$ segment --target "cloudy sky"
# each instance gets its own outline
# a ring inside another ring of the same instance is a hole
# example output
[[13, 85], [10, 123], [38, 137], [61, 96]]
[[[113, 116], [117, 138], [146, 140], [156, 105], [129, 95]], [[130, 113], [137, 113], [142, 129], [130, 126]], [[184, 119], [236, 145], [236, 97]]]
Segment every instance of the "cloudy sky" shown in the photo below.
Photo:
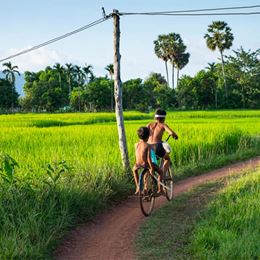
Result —
[[[107, 13], [111, 13], [113, 9], [117, 9], [121, 12], [135, 12], [164, 11], [235, 6], [254, 5], [260, 4], [259, 0], [249, 0], [245, 1], [237, 0], [214, 0], [210, 1], [202, 0], [193, 1], [189, 0], [164, 0], [160, 1], [156, 0], [98, 0], [94, 1], [78, 0], [23, 0], [4, 1], [0, 0], [1, 14], [1, 28], [0, 59], [58, 36], [90, 23], [102, 17], [101, 6], [105, 7]], [[164, 64], [154, 54], [153, 41], [161, 34], [175, 32], [181, 35], [191, 55], [189, 64], [183, 69], [182, 73], [193, 75], [199, 70], [207, 66], [207, 63], [217, 61], [219, 54], [211, 52], [207, 47], [203, 38], [209, 24], [216, 19], [226, 21], [231, 28], [235, 38], [232, 49], [238, 49], [241, 45], [246, 49], [254, 50], [260, 47], [259, 27], [260, 21], [260, 15], [256, 16], [221, 16], [187, 17], [137, 16], [121, 16], [121, 43], [122, 65], [122, 80], [139, 77], [144, 78], [151, 72], [160, 72], [165, 75]], [[12, 63], [18, 65], [21, 71], [29, 70], [36, 71], [58, 62], [62, 64], [71, 63], [80, 65], [91, 64], [96, 75], [102, 75], [106, 74], [104, 67], [113, 61], [113, 21], [109, 20], [71, 37], [11, 60]], [[232, 53], [228, 50], [227, 54]]]

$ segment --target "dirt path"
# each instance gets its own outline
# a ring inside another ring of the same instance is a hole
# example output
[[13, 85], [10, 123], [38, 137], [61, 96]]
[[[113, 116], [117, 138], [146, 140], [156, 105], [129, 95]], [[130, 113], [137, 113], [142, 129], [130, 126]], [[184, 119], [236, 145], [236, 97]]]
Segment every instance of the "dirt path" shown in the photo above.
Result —
[[[96, 217], [94, 221], [80, 226], [76, 230], [72, 231], [63, 244], [59, 247], [55, 253], [55, 259], [72, 259], [79, 260], [84, 259], [107, 260], [130, 260], [135, 258], [133, 243], [134, 238], [139, 226], [145, 219], [140, 210], [137, 198], [131, 197], [121, 204], [114, 207], [100, 216]], [[236, 163], [226, 167], [201, 175], [202, 176], [191, 177], [175, 184], [174, 195], [177, 195], [187, 191], [193, 187], [209, 181], [229, 175], [233, 173], [237, 173], [247, 168], [253, 168], [260, 164], [260, 157], [255, 158], [244, 162]], [[161, 207], [166, 201], [165, 197], [156, 198], [156, 208]]]

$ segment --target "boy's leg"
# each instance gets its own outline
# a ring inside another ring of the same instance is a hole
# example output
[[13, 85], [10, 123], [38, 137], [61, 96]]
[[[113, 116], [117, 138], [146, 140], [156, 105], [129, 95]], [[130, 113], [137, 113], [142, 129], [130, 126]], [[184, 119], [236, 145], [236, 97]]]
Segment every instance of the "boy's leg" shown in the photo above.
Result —
[[162, 171], [163, 169], [163, 176], [164, 176], [168, 169], [170, 165], [170, 157], [168, 153], [165, 153], [165, 154], [163, 158], [164, 160], [163, 167]]
[[139, 192], [139, 182], [138, 169], [134, 168], [133, 171], [134, 179], [136, 187], [135, 195], [136, 194], [140, 193]]
[[158, 174], [159, 174], [158, 179], [158, 193], [161, 193], [162, 191], [162, 187], [160, 183], [161, 181], [162, 183], [163, 173], [163, 172], [161, 168], [160, 168], [156, 165], [155, 169]]

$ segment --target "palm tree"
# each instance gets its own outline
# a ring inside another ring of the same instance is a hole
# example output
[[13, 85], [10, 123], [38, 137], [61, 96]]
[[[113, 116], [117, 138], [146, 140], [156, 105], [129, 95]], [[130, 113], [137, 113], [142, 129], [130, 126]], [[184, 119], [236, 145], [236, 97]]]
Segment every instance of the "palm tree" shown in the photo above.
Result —
[[216, 63], [214, 62], [210, 63], [209, 62], [207, 67], [205, 67], [205, 68], [212, 73], [216, 73], [217, 69]]
[[227, 99], [227, 87], [225, 74], [224, 65], [224, 61], [223, 54], [224, 50], [229, 49], [232, 45], [232, 43], [234, 39], [233, 35], [231, 32], [231, 28], [226, 25], [228, 24], [223, 21], [213, 21], [211, 25], [208, 26], [208, 28], [207, 32], [204, 36], [208, 48], [214, 51], [217, 49], [220, 51], [222, 66], [222, 70], [225, 88], [225, 95]]
[[108, 64], [105, 68], [106, 72], [107, 70], [111, 78], [111, 80], [113, 80], [114, 70], [114, 65], [112, 64]]
[[66, 68], [66, 73], [67, 81], [69, 89], [69, 96], [71, 95], [72, 85], [72, 80], [74, 71], [74, 67], [73, 64], [69, 63], [67, 63], [65, 64]]
[[87, 81], [87, 84], [92, 77], [93, 79], [93, 67], [94, 66], [85, 64], [85, 67], [82, 68], [82, 70], [84, 73], [86, 77]]
[[12, 66], [11, 62], [7, 62], [2, 65], [6, 67], [7, 68], [3, 70], [3, 73], [6, 74], [6, 78], [9, 82], [11, 84], [12, 90], [12, 113], [14, 109], [14, 98], [15, 82], [15, 74], [18, 74], [20, 77], [20, 72], [18, 70], [18, 66]]
[[75, 75], [77, 80], [78, 86], [81, 86], [83, 84], [84, 80], [86, 77], [80, 66], [76, 65], [75, 64], [74, 69]]
[[53, 68], [57, 71], [59, 79], [59, 84], [61, 89], [61, 79], [63, 72], [64, 74], [64, 69], [62, 65], [60, 63], [56, 63]]
[[[209, 65], [205, 68], [212, 74], [213, 78], [214, 76], [215, 82], [217, 82], [218, 79], [219, 81], [219, 76], [217, 76], [218, 68], [217, 69], [217, 64], [214, 62], [210, 63], [207, 64]], [[214, 90], [215, 96], [215, 107], [217, 110], [218, 104], [218, 99], [217, 92], [218, 84], [216, 83], [215, 86], [215, 92]]]
[[184, 57], [186, 57], [185, 63], [186, 61], [188, 62], [184, 64], [182, 68], [188, 63], [189, 58], [189, 54], [186, 54], [184, 55], [185, 52], [187, 47], [184, 45], [183, 40], [182, 40], [180, 35], [176, 33], [171, 33], [168, 35], [169, 45], [169, 55], [170, 61], [172, 65], [172, 88], [174, 88], [174, 70], [175, 66], [177, 69], [177, 73], [179, 73], [179, 70], [182, 65], [182, 64], [184, 61]]
[[[110, 75], [111, 81], [113, 80], [114, 72], [114, 65], [112, 64], [108, 64], [105, 68], [106, 72], [107, 70]], [[113, 100], [114, 92], [113, 84], [112, 82], [111, 91], [111, 110], [112, 112], [114, 108], [113, 104]]]
[[189, 53], [180, 53], [180, 54], [176, 59], [175, 65], [177, 69], [177, 85], [178, 87], [179, 75], [179, 71], [182, 69], [188, 64], [190, 55]]
[[166, 35], [159, 35], [157, 40], [154, 41], [154, 50], [157, 57], [161, 59], [165, 62], [166, 74], [168, 86], [169, 86], [169, 81], [168, 68], [167, 63], [169, 59], [169, 37]]

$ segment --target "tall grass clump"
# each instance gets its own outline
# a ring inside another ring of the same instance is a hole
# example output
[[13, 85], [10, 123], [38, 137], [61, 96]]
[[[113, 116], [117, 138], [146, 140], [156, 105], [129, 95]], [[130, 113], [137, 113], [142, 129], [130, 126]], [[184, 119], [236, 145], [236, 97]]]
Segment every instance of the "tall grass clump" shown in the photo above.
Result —
[[0, 162], [0, 259], [46, 259], [51, 258], [51, 250], [53, 250], [64, 234], [66, 230], [76, 223], [90, 219], [101, 210], [106, 208], [109, 204], [109, 202], [119, 200], [128, 194], [130, 187], [124, 175], [114, 172], [112, 176], [103, 172], [99, 172], [94, 176], [84, 172], [77, 172], [76, 174], [66, 161], [55, 162], [47, 164], [41, 177], [40, 181], [32, 178], [24, 178], [15, 173], [19, 170], [19, 163], [7, 154], [2, 154]]
[[255, 172], [232, 182], [228, 187], [224, 189], [208, 207], [201, 220], [197, 226], [191, 239], [192, 243], [192, 248], [195, 258], [202, 259], [260, 259], [260, 246], [259, 242], [260, 234], [260, 203], [260, 170]]

